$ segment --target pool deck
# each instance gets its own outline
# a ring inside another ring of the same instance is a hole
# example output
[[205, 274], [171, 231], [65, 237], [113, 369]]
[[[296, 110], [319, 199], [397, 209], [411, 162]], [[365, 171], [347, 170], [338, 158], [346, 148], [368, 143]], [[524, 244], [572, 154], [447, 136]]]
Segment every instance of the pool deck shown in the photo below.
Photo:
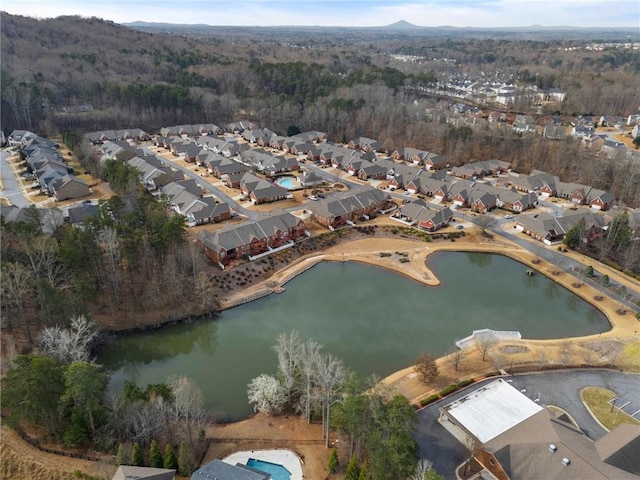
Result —
[[238, 463], [245, 465], [250, 458], [281, 465], [287, 469], [291, 474], [291, 480], [303, 480], [302, 468], [300, 459], [292, 451], [283, 449], [275, 450], [256, 450], [236, 452], [224, 458], [223, 462], [235, 465]]

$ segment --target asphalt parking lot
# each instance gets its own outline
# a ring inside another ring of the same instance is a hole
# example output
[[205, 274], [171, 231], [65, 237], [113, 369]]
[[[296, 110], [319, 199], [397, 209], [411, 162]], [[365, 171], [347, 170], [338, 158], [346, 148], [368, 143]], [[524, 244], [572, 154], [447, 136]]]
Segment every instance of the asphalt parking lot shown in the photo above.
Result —
[[[617, 405], [627, 404], [623, 410], [632, 415], [640, 409], [640, 375], [606, 370], [597, 370], [573, 370], [517, 375], [506, 378], [511, 384], [534, 401], [543, 405], [552, 405], [562, 408], [574, 419], [585, 434], [596, 441], [606, 433], [591, 416], [579, 399], [579, 391], [586, 386], [604, 387], [613, 391], [618, 395]], [[439, 408], [452, 402], [485, 384], [496, 379], [488, 379], [425, 408], [418, 412], [418, 422], [415, 437], [422, 458], [426, 458], [432, 461], [437, 472], [447, 479], [455, 479], [455, 469], [468, 457], [465, 449], [456, 438], [438, 423]], [[640, 413], [636, 413], [636, 418], [640, 418]]]

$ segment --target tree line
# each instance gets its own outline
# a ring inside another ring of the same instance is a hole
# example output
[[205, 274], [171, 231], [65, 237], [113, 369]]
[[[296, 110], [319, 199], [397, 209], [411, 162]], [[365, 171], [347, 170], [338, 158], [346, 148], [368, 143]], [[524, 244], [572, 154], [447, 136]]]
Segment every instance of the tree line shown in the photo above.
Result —
[[[51, 235], [43, 234], [40, 216], [35, 206], [29, 208], [26, 222], [1, 222], [2, 262], [1, 276], [3, 327], [11, 330], [18, 325], [24, 332], [28, 343], [32, 343], [34, 332], [45, 326], [65, 325], [72, 316], [90, 314], [101, 319], [101, 328], [127, 328], [123, 323], [113, 323], [120, 317], [127, 319], [149, 312], [169, 313], [174, 316], [215, 311], [218, 305], [210, 292], [210, 276], [206, 271], [206, 264], [195, 244], [186, 242], [185, 218], [174, 214], [167, 204], [140, 190], [136, 172], [121, 162], [113, 161], [105, 166], [103, 173], [115, 188], [123, 193], [98, 202], [98, 214], [87, 217], [81, 229], [64, 224]], [[131, 322], [128, 328], [135, 328], [137, 323]]]
[[[275, 416], [284, 412], [295, 412], [308, 422], [320, 420], [326, 444], [329, 448], [330, 427], [335, 429], [347, 439], [349, 447], [346, 479], [392, 480], [418, 474], [415, 478], [438, 478], [433, 470], [419, 463], [417, 447], [412, 435], [417, 421], [415, 409], [404, 396], [395, 395], [376, 378], [363, 379], [348, 371], [340, 359], [329, 353], [322, 353], [322, 346], [312, 340], [303, 340], [296, 331], [278, 336], [274, 350], [278, 360], [278, 370], [276, 376], [261, 374], [248, 384], [248, 398], [257, 412]], [[330, 455], [328, 468], [331, 473], [339, 468], [337, 454], [333, 450]], [[426, 477], [427, 471], [434, 477]]]

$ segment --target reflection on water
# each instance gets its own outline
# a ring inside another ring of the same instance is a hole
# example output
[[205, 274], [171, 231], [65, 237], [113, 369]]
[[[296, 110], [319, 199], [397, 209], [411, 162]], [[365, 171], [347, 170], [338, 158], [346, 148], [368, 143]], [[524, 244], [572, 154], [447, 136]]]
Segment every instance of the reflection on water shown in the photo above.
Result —
[[480, 253], [439, 253], [429, 257], [428, 266], [443, 281], [439, 287], [427, 287], [386, 270], [350, 262], [322, 263], [288, 283], [284, 293], [270, 296], [225, 312], [217, 319], [167, 327], [156, 331], [118, 337], [101, 351], [98, 360], [114, 371], [109, 388], [118, 391], [126, 380], [134, 379], [144, 384], [162, 382], [175, 373], [191, 376], [204, 392], [208, 405], [225, 418], [238, 419], [251, 413], [246, 397], [247, 384], [260, 373], [276, 373], [276, 358], [272, 348], [278, 335], [296, 329], [304, 339], [310, 338], [323, 345], [323, 349], [342, 358], [349, 367], [362, 375], [377, 374], [383, 376], [410, 365], [421, 352], [438, 356], [450, 349], [454, 341], [468, 335], [473, 329], [519, 330], [525, 338], [560, 338], [601, 332], [610, 328], [606, 318], [596, 309], [542, 275], [528, 276], [523, 265], [506, 257]]

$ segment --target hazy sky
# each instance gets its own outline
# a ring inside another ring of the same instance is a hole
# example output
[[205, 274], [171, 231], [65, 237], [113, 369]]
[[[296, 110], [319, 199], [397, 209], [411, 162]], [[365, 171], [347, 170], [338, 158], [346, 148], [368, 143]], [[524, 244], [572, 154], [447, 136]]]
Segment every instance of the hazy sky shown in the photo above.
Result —
[[220, 25], [266, 25], [381, 26], [404, 20], [420, 26], [439, 26], [506, 27], [540, 25], [544, 26], [611, 27], [640, 27], [640, 0], [417, 0], [396, 1], [388, 0], [213, 0], [26, 0], [0, 0], [0, 10], [26, 16], [45, 18], [67, 15], [95, 16], [121, 23], [136, 21]]

